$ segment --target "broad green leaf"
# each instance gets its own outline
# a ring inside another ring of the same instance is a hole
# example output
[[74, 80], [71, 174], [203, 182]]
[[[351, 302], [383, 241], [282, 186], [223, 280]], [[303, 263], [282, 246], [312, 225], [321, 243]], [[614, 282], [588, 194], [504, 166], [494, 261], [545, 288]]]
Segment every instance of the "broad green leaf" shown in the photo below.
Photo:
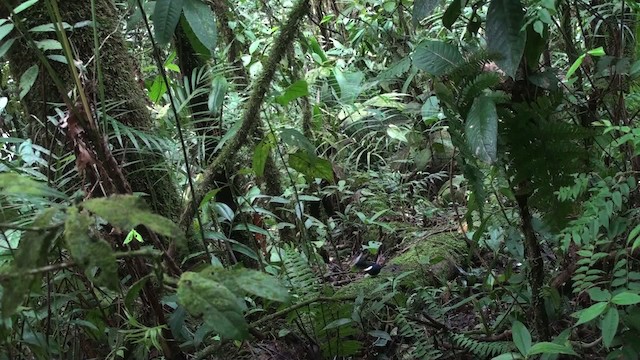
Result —
[[606, 52], [605, 52], [603, 47], [598, 47], [598, 48], [587, 51], [587, 54], [592, 56], [601, 57], [606, 55]]
[[431, 14], [440, 1], [441, 0], [415, 0], [414, 5], [412, 17], [414, 25], [421, 21], [423, 19]]
[[13, 23], [10, 23], [0, 26], [0, 41], [2, 41], [6, 36], [10, 34], [14, 27]]
[[39, 49], [43, 51], [56, 50], [61, 50], [62, 46], [60, 42], [56, 40], [52, 39], [44, 39], [46, 40], [36, 41], [35, 43], [38, 48]]
[[184, 0], [183, 10], [185, 18], [198, 40], [212, 53], [216, 46], [217, 38], [216, 19], [209, 5], [200, 0]]
[[567, 72], [566, 76], [564, 77], [567, 79], [571, 78], [571, 77], [578, 69], [581, 65], [584, 60], [585, 56], [584, 54], [583, 54], [576, 59]]
[[362, 90], [362, 83], [364, 79], [364, 73], [359, 71], [353, 72], [344, 72], [335, 67], [333, 74], [339, 87], [340, 91], [339, 95], [340, 97], [340, 101], [346, 104], [350, 104], [354, 102], [360, 94]]
[[28, 0], [15, 7], [14, 12], [15, 13], [17, 14], [27, 9], [32, 6], [38, 2], [38, 0]]
[[387, 128], [387, 135], [392, 139], [397, 140], [401, 142], [408, 143], [408, 140], [406, 136], [410, 131], [411, 130], [404, 127], [398, 127], [398, 126], [394, 124], [390, 124]]
[[427, 147], [427, 148], [424, 149], [415, 154], [414, 161], [416, 166], [416, 170], [421, 171], [422, 171], [426, 170], [432, 159], [433, 158], [431, 149]]
[[337, 328], [353, 323], [353, 320], [350, 318], [341, 318], [333, 321], [326, 325], [322, 330], [324, 331]]
[[179, 25], [182, 29], [190, 45], [193, 50], [193, 54], [190, 56], [195, 56], [200, 58], [204, 61], [210, 59], [212, 54], [211, 50], [204, 45], [196, 35], [194, 31], [191, 27], [188, 21], [184, 15], [180, 16]]
[[611, 300], [611, 302], [617, 305], [634, 305], [640, 303], [640, 295], [633, 293], [628, 292], [624, 292], [614, 296]]
[[421, 109], [421, 115], [423, 120], [426, 124], [430, 124], [433, 122], [437, 121], [441, 110], [440, 104], [437, 96], [431, 96], [427, 98]]
[[[55, 32], [57, 28], [57, 24], [51, 23], [47, 23], [49, 24], [44, 24], [36, 26], [28, 30], [31, 32]], [[62, 26], [65, 30], [69, 30], [74, 28], [69, 24], [65, 22], [62, 22]]]
[[502, 354], [498, 356], [492, 358], [491, 360], [517, 360], [524, 359], [522, 355], [518, 353], [512, 352], [513, 353], [508, 353]]
[[160, 46], [165, 46], [170, 42], [181, 16], [183, 7], [183, 0], [157, 0], [152, 18], [154, 25], [156, 40]]
[[[640, 233], [640, 224], [638, 224], [632, 229], [628, 236], [627, 243], [628, 244], [629, 244], [637, 238]], [[633, 247], [632, 250], [635, 250], [635, 247]]]
[[4, 55], [8, 52], [15, 41], [15, 37], [4, 42], [3, 43], [0, 47], [0, 58], [4, 57]]
[[67, 196], [63, 193], [49, 187], [43, 182], [34, 180], [26, 176], [14, 173], [0, 173], [0, 189], [3, 195], [11, 195], [19, 197], [27, 196], [50, 197], [61, 199], [67, 199]]
[[127, 291], [124, 300], [124, 307], [130, 311], [132, 311], [135, 309], [133, 307], [135, 299], [138, 298], [141, 291], [146, 283], [152, 275], [147, 275], [135, 282]]
[[495, 162], [497, 155], [497, 133], [498, 123], [496, 107], [491, 97], [481, 96], [475, 99], [469, 111], [465, 125], [465, 136], [468, 144], [475, 155], [484, 162], [491, 163]]
[[[44, 266], [46, 263], [49, 248], [57, 232], [45, 231], [26, 231], [21, 235], [20, 245], [15, 252], [15, 260], [12, 266], [0, 270], [1, 272], [14, 273], [21, 273], [29, 269]], [[42, 275], [22, 275], [18, 277], [13, 277], [2, 283], [1, 300], [2, 309], [1, 314], [2, 318], [7, 318], [11, 316], [22, 303], [33, 286], [39, 286]], [[36, 228], [51, 226], [54, 218], [60, 211], [55, 208], [51, 208], [46, 210], [35, 219], [31, 225]]]
[[523, 29], [524, 21], [524, 12], [520, 0], [491, 0], [488, 10], [486, 24], [487, 47], [490, 52], [498, 54], [502, 57], [495, 62], [504, 71], [507, 76], [514, 77], [525, 49], [526, 33]]
[[127, 235], [124, 240], [123, 244], [126, 245], [131, 242], [131, 241], [136, 240], [137, 242], [144, 243], [144, 240], [141, 234], [139, 233], [134, 229], [132, 229]]
[[301, 97], [307, 96], [309, 94], [308, 89], [308, 83], [304, 80], [299, 80], [292, 84], [287, 87], [282, 95], [276, 97], [276, 102], [284, 107], [292, 101]]
[[527, 355], [529, 356], [539, 354], [558, 354], [577, 355], [573, 349], [567, 346], [550, 342], [541, 342], [533, 345], [530, 349]]
[[588, 290], [588, 294], [590, 295], [591, 300], [595, 301], [596, 302], [608, 302], [611, 298], [611, 294], [608, 290], [604, 290], [600, 288], [596, 287], [595, 287]]
[[616, 307], [610, 307], [602, 319], [601, 324], [603, 343], [605, 347], [609, 348], [616, 334], [619, 322], [619, 313]]
[[315, 148], [306, 136], [296, 129], [290, 128], [281, 128], [280, 131], [280, 137], [284, 143], [290, 146], [297, 147], [311, 154], [315, 154]]
[[577, 326], [586, 323], [594, 319], [603, 313], [607, 309], [608, 303], [606, 302], [600, 302], [593, 305], [586, 309], [582, 310], [578, 312], [579, 316], [577, 323], [574, 325]]
[[88, 278], [93, 279], [94, 267], [98, 267], [100, 271], [96, 275], [95, 280], [96, 284], [107, 287], [113, 290], [118, 289], [118, 279], [116, 259], [111, 247], [106, 241], [95, 236], [90, 236], [90, 231], [94, 221], [88, 214], [79, 212], [76, 207], [71, 207], [67, 209], [67, 219], [65, 223], [65, 241], [70, 253], [72, 257], [79, 266], [84, 269]]
[[289, 300], [289, 294], [287, 288], [283, 286], [277, 278], [262, 272], [248, 269], [238, 269], [231, 272], [228, 276], [231, 276], [239, 287], [248, 293], [267, 299], [280, 302], [285, 302]]
[[19, 83], [19, 87], [20, 91], [19, 98], [23, 99], [24, 97], [29, 91], [35, 82], [38, 76], [39, 70], [38, 65], [34, 65], [29, 68], [21, 75]]
[[275, 145], [272, 134], [269, 134], [266, 138], [256, 145], [253, 156], [253, 169], [256, 175], [260, 177], [264, 175], [264, 170], [266, 163], [266, 161], [273, 146]]
[[154, 80], [149, 91], [149, 96], [152, 101], [157, 104], [161, 101], [163, 96], [167, 91], [167, 87], [165, 82], [162, 76], [157, 75]]
[[451, 31], [452, 24], [453, 25], [462, 12], [462, 4], [461, 0], [453, 0], [449, 5], [443, 15], [442, 20], [443, 26]]
[[213, 203], [213, 207], [216, 213], [224, 219], [230, 223], [232, 223], [234, 218], [235, 218], [235, 214], [233, 210], [227, 204], [218, 202]]
[[317, 178], [325, 179], [330, 182], [334, 181], [332, 164], [327, 160], [318, 157], [303, 150], [300, 150], [295, 153], [289, 155], [289, 165], [294, 169], [312, 179]]
[[456, 47], [447, 43], [439, 41], [432, 41], [431, 40], [421, 42], [416, 49], [413, 56], [413, 62], [416, 67], [427, 72], [432, 75], [437, 76], [445, 75], [456, 67], [464, 62], [464, 59]]
[[130, 195], [117, 195], [107, 198], [97, 198], [88, 200], [82, 203], [83, 207], [98, 215], [106, 220], [112, 225], [120, 228], [126, 231], [129, 231], [140, 225], [145, 225], [151, 230], [159, 234], [170, 237], [179, 238], [183, 236], [182, 232], [178, 226], [168, 219], [145, 210], [145, 205], [143, 200], [137, 197]]
[[180, 304], [190, 313], [194, 316], [202, 316], [206, 324], [223, 338], [239, 340], [245, 339], [248, 334], [248, 327], [243, 315], [243, 311], [247, 310], [243, 299], [238, 297], [230, 290], [219, 282], [198, 273], [190, 272], [184, 272], [181, 277], [178, 286], [177, 296]]
[[218, 114], [223, 105], [226, 94], [228, 90], [228, 83], [227, 79], [223, 76], [216, 76], [212, 82], [212, 88], [208, 100], [208, 107], [209, 111], [213, 114]]
[[531, 335], [525, 325], [518, 321], [514, 321], [512, 328], [512, 337], [515, 344], [520, 353], [524, 355], [528, 354], [531, 347], [532, 341]]

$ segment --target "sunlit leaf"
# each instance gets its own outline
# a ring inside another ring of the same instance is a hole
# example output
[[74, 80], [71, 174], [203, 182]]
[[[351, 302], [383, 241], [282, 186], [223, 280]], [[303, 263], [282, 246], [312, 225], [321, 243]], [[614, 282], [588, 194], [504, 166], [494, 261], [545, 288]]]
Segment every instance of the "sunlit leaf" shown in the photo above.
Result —
[[172, 237], [182, 237], [183, 235], [179, 227], [170, 220], [146, 210], [144, 202], [140, 198], [129, 195], [117, 195], [106, 198], [97, 198], [88, 200], [82, 203], [83, 207], [98, 215], [106, 220], [111, 224], [124, 230], [129, 231], [140, 225], [145, 225], [151, 230], [162, 235]]
[[276, 97], [276, 102], [281, 105], [284, 106], [288, 104], [292, 101], [298, 98], [306, 96], [309, 94], [308, 89], [308, 83], [304, 80], [298, 80], [292, 84], [287, 87], [282, 95]]

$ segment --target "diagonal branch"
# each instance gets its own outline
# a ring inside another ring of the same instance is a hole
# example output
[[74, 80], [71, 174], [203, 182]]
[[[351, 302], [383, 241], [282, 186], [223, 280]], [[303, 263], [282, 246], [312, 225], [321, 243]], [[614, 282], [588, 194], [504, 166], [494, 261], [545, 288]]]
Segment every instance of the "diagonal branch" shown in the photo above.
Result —
[[258, 79], [254, 82], [252, 91], [242, 118], [242, 125], [236, 134], [221, 151], [205, 172], [202, 184], [195, 192], [192, 198], [185, 206], [179, 223], [183, 229], [188, 229], [195, 214], [193, 203], [199, 204], [203, 198], [213, 187], [215, 175], [219, 172], [224, 171], [233, 161], [237, 152], [247, 143], [247, 138], [252, 135], [260, 122], [260, 110], [279, 64], [285, 54], [287, 49], [292, 43], [298, 32], [298, 26], [303, 17], [307, 15], [310, 8], [308, 0], [299, 0], [291, 10], [288, 17], [279, 34], [276, 38], [266, 61], [262, 72]]

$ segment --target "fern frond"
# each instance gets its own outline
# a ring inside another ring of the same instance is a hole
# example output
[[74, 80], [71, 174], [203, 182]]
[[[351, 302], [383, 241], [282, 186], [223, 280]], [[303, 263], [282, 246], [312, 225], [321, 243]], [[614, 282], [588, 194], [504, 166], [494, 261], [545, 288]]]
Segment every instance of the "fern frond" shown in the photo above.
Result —
[[495, 342], [485, 342], [470, 338], [463, 334], [457, 333], [451, 336], [453, 343], [457, 346], [469, 352], [478, 358], [489, 358], [497, 356], [501, 354], [509, 352], [513, 350], [512, 342], [497, 341]]
[[297, 295], [303, 298], [312, 295], [317, 294], [319, 283], [316, 275], [312, 270], [311, 264], [305, 254], [299, 251], [292, 246], [285, 246], [283, 250], [283, 265], [285, 273], [285, 280], [288, 284], [293, 294]]

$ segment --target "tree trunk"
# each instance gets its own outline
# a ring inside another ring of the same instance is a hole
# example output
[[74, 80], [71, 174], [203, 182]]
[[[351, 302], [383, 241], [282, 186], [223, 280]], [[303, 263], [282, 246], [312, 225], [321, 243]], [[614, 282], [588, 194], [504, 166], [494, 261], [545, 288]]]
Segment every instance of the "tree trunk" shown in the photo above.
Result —
[[[98, 77], [96, 73], [96, 58], [99, 58], [103, 78], [105, 99], [108, 105], [112, 105], [109, 115], [127, 126], [142, 130], [149, 130], [152, 126], [152, 120], [146, 105], [146, 94], [135, 79], [133, 62], [126, 50], [125, 42], [118, 28], [119, 20], [116, 10], [109, 0], [95, 0], [98, 29], [98, 37], [101, 44], [99, 55], [94, 57], [94, 45], [93, 28], [89, 26], [81, 27], [67, 32], [75, 57], [74, 61], [80, 61], [86, 69], [86, 84], [87, 96], [97, 109], [100, 109], [98, 93]], [[174, 220], [178, 219], [180, 199], [172, 174], [165, 165], [163, 155], [148, 149], [123, 149], [115, 142], [113, 151], [121, 164], [129, 163], [124, 169], [126, 177], [134, 191], [148, 194], [147, 201], [157, 213]], [[60, 92], [48, 74], [41, 65], [37, 81], [22, 101], [28, 113], [37, 119], [30, 122], [28, 126], [28, 133], [34, 142], [46, 147], [50, 146], [52, 137], [59, 137], [60, 131], [52, 126], [42, 127], [47, 121], [45, 117], [55, 115], [54, 106], [50, 103], [61, 103]], [[36, 53], [23, 36], [16, 40], [7, 56], [9, 60], [14, 78], [18, 79], [29, 68], [35, 64], [40, 64]], [[70, 24], [91, 20], [91, 1], [67, 0], [58, 3], [62, 20]], [[52, 22], [44, 4], [40, 2], [20, 14], [23, 30]], [[74, 88], [74, 83], [67, 65], [49, 60], [68, 92]], [[20, 0], [1, 1], [0, 8], [0, 16], [8, 16], [10, 9], [21, 3]], [[39, 40], [44, 38], [57, 39], [53, 31], [37, 34]], [[105, 128], [105, 124], [99, 119], [98, 128]], [[140, 140], [139, 145], [145, 146]]]

